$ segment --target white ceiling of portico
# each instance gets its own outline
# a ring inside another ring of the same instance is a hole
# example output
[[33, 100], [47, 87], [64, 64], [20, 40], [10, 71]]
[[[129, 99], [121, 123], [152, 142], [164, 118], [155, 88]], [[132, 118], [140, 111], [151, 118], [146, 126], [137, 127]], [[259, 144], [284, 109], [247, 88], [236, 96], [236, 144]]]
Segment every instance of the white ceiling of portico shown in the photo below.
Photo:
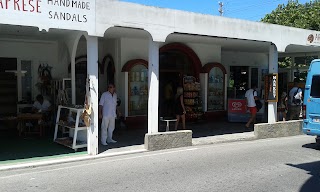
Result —
[[130, 38], [145, 39], [151, 36], [150, 35], [147, 31], [146, 31], [142, 29], [127, 28], [123, 27], [111, 27], [113, 28], [109, 28], [105, 33], [105, 38], [123, 38], [127, 37]]
[[286, 47], [286, 52], [290, 53], [294, 52], [297, 53], [312, 52], [320, 52], [320, 47], [314, 46], [308, 46], [294, 45], [290, 45]]
[[[221, 46], [222, 51], [243, 52], [265, 53], [269, 53], [270, 42], [254, 41], [250, 40], [238, 39], [215, 37], [204, 36], [189, 34], [181, 34], [175, 33], [168, 36], [166, 40], [166, 43], [176, 42], [185, 43], [205, 44], [208, 45], [212, 44]], [[146, 39], [151, 36], [148, 32], [142, 29], [127, 28], [121, 27], [112, 27], [105, 32], [105, 38], [127, 38]], [[297, 46], [291, 45], [286, 48], [286, 53], [314, 52], [320, 51], [320, 47], [302, 46]]]
[[[179, 34], [175, 33], [169, 35], [166, 40], [166, 43], [176, 42], [185, 43], [205, 44], [208, 45], [212, 44], [221, 46], [222, 51], [245, 52], [268, 53], [269, 51], [270, 42], [266, 42], [247, 40], [204, 36], [188, 34]], [[62, 39], [67, 35], [74, 33], [75, 31], [54, 29], [50, 29], [49, 32], [43, 31], [39, 31], [39, 29], [35, 27], [8, 25], [0, 24], [0, 38], [24, 39], [43, 40], [58, 40]], [[129, 38], [146, 39], [150, 37], [150, 34], [146, 31], [142, 29], [127, 28], [121, 27], [112, 27], [105, 32], [105, 38]], [[292, 45], [287, 46], [285, 54], [288, 53], [301, 53], [316, 52], [320, 52], [320, 47], [310, 46]]]
[[49, 32], [45, 31], [41, 31], [36, 27], [21, 26], [11, 25], [0, 25], [0, 38], [18, 39], [35, 40], [59, 40], [73, 32], [73, 31], [66, 30], [50, 29]]
[[[219, 45], [222, 47], [222, 51], [231, 51], [252, 52], [268, 52], [270, 43], [266, 42], [251, 41], [245, 40], [234, 39], [203, 36], [196, 35], [182, 34], [172, 34], [167, 37], [166, 43], [177, 42], [184, 43], [209, 44]], [[148, 32], [142, 29], [138, 29], [118, 27], [114, 27], [107, 30], [105, 34], [105, 38], [130, 38], [145, 39], [149, 37], [150, 35]]]
[[189, 43], [204, 44], [208, 45], [210, 44], [217, 45], [221, 46], [222, 51], [230, 51], [247, 52], [268, 53], [270, 44], [270, 42], [261, 42], [255, 41], [245, 40], [226, 38], [217, 37], [201, 36], [197, 35], [181, 34], [172, 34], [168, 36], [167, 41], [170, 42], [182, 42]]

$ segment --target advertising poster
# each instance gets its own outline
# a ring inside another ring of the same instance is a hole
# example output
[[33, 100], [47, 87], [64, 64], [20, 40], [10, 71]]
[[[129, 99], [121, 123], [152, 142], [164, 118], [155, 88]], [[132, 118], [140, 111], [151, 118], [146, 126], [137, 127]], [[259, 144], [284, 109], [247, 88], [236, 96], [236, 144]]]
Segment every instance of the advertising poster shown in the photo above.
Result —
[[235, 100], [230, 99], [229, 101], [228, 99], [228, 113], [246, 113], [246, 100], [233, 99]]
[[278, 102], [278, 74], [269, 74], [265, 76], [265, 87], [264, 85], [265, 91], [265, 99], [269, 102]]

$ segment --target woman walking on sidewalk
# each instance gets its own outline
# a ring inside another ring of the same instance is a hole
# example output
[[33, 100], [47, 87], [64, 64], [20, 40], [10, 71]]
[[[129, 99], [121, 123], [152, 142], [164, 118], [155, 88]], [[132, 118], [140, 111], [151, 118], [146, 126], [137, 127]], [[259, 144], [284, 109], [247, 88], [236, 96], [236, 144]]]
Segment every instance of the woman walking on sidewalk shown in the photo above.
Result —
[[182, 124], [182, 129], [185, 130], [185, 116], [186, 112], [183, 99], [183, 88], [178, 86], [177, 91], [175, 98], [175, 111], [177, 122], [176, 120], [175, 126], [175, 130], [179, 129], [178, 128], [180, 118], [181, 118]]

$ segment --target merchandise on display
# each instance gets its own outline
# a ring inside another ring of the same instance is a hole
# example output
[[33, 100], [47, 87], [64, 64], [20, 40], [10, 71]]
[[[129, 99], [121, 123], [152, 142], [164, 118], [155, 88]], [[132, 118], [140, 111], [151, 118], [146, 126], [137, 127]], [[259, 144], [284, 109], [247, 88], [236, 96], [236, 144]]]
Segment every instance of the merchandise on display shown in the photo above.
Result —
[[186, 118], [189, 120], [197, 120], [202, 118], [203, 114], [201, 96], [200, 98], [200, 93], [201, 87], [199, 82], [196, 82], [196, 80], [194, 77], [190, 76], [186, 76], [183, 80], [184, 96], [184, 102], [186, 110]]

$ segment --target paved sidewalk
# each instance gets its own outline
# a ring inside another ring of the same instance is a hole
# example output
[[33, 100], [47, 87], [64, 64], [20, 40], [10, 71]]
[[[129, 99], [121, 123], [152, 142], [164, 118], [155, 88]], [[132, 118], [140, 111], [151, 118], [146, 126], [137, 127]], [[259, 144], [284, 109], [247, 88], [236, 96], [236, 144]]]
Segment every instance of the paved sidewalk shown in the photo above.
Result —
[[221, 135], [205, 137], [197, 138], [193, 138], [193, 142], [192, 140], [193, 145], [206, 145], [219, 143], [232, 142], [248, 140], [253, 140], [255, 139], [254, 134], [254, 132], [246, 132], [244, 133], [238, 133]]
[[[88, 160], [91, 159], [104, 158], [119, 155], [131, 154], [136, 153], [147, 152], [144, 147], [144, 136], [147, 131], [146, 129], [140, 129], [132, 130], [120, 129], [115, 133], [115, 137], [118, 142], [117, 144], [111, 144], [106, 146], [99, 145], [99, 155], [95, 156], [90, 156], [86, 154], [86, 152], [77, 155], [65, 156], [56, 156], [48, 158], [35, 159], [31, 159], [27, 161], [17, 162], [11, 162], [0, 164], [0, 171], [4, 170], [17, 169], [49, 165], [71, 162]], [[217, 122], [200, 122], [196, 123], [188, 123], [187, 128], [193, 130], [193, 145], [206, 145], [218, 143], [233, 142], [247, 140], [253, 140], [255, 139], [253, 130], [253, 126], [251, 129], [246, 129], [244, 125], [239, 123]], [[160, 125], [160, 131], [163, 127], [163, 125]]]

